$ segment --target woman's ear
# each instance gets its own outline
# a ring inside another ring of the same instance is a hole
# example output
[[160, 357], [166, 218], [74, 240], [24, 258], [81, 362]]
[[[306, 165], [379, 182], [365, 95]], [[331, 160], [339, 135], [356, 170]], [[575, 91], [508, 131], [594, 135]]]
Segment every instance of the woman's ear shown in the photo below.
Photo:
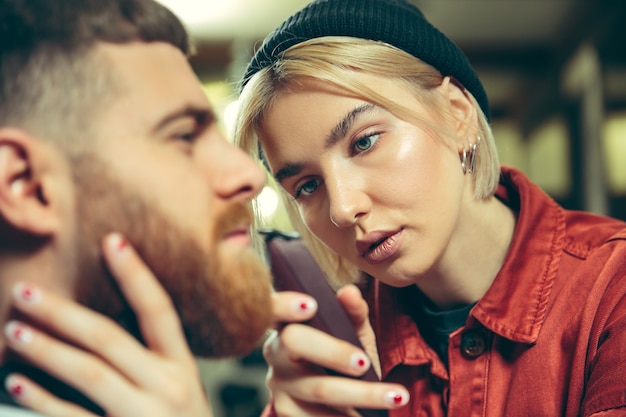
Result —
[[12, 128], [0, 127], [0, 220], [9, 228], [27, 235], [48, 236], [56, 230], [58, 225], [58, 216], [51, 208], [47, 198], [47, 191], [44, 187], [44, 176], [49, 174], [45, 170], [47, 153], [42, 143], [23, 130]]
[[476, 135], [478, 130], [477, 121], [477, 114], [475, 105], [469, 94], [460, 83], [450, 77], [445, 77], [438, 89], [446, 101], [445, 102], [448, 107], [449, 114], [452, 116], [452, 128], [457, 137], [465, 140]]

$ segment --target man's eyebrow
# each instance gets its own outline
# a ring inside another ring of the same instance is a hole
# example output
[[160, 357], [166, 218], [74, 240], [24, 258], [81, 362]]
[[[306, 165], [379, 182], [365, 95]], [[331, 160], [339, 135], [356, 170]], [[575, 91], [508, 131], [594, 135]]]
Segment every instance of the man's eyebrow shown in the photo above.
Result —
[[156, 132], [162, 129], [174, 121], [181, 118], [193, 118], [198, 125], [209, 125], [216, 121], [216, 115], [210, 107], [200, 107], [193, 105], [185, 105], [187, 106], [169, 113], [164, 116], [157, 122], [152, 130]]
[[363, 114], [371, 111], [378, 107], [370, 103], [365, 103], [358, 106], [346, 114], [335, 126], [331, 131], [326, 140], [325, 146], [327, 149], [333, 146], [341, 139], [347, 135], [353, 124], [358, 118], [358, 117]]

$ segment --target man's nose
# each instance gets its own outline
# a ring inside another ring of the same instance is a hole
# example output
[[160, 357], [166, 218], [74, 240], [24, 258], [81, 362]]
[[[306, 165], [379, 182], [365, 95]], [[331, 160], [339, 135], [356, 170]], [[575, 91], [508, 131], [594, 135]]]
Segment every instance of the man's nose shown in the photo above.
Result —
[[241, 150], [232, 145], [227, 143], [223, 152], [219, 158], [218, 164], [220, 169], [214, 182], [216, 191], [219, 196], [225, 199], [246, 202], [252, 199], [262, 190], [266, 183], [266, 176], [259, 164]]

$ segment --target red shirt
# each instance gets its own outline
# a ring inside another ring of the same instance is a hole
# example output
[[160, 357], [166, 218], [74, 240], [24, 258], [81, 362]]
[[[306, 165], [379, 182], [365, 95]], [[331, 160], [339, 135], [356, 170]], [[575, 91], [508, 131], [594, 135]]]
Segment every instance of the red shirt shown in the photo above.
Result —
[[375, 281], [365, 293], [371, 308], [371, 318], [377, 337], [384, 381], [400, 382], [410, 390], [411, 400], [407, 406], [390, 412], [390, 417], [486, 416], [521, 417], [557, 416], [626, 415], [626, 254], [626, 222], [581, 212], [566, 211], [518, 171], [503, 166], [503, 175], [497, 195], [518, 213], [518, 222], [507, 258], [491, 286], [471, 311], [465, 326], [451, 333], [448, 349], [449, 363], [448, 368], [421, 337], [417, 326], [400, 301], [399, 290]]
[[[398, 382], [406, 386], [411, 394], [410, 403], [401, 409], [390, 411], [390, 417], [483, 416], [487, 417], [626, 416], [626, 242], [626, 222], [587, 213], [564, 210], [521, 173], [503, 166], [501, 184], [496, 194], [519, 214], [516, 229], [506, 260], [488, 291], [473, 308], [465, 325], [451, 334], [448, 350], [448, 368], [423, 339], [400, 296], [402, 291], [373, 280], [364, 294], [370, 305], [371, 319], [376, 334], [384, 381]], [[275, 416], [270, 403], [263, 416]]]

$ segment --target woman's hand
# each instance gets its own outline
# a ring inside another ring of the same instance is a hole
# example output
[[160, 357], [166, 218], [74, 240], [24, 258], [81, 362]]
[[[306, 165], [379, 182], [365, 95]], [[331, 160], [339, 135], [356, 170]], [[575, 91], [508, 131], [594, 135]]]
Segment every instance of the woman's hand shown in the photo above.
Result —
[[380, 376], [380, 368], [373, 330], [368, 319], [368, 306], [355, 286], [347, 286], [339, 292], [338, 299], [351, 318], [361, 342], [368, 354], [349, 343], [306, 325], [296, 323], [312, 318], [317, 306], [305, 295], [289, 292], [280, 292], [275, 295], [274, 314], [279, 323], [276, 332], [268, 338], [264, 346], [264, 355], [269, 365], [267, 383], [272, 395], [274, 411], [279, 416], [337, 416], [356, 415], [354, 408], [368, 408], [387, 409], [400, 407], [408, 403], [409, 395], [405, 387], [398, 384], [368, 382], [350, 378], [328, 375], [322, 368], [331, 369], [347, 375], [357, 376], [363, 374], [372, 365]]
[[[14, 306], [30, 320], [43, 326], [58, 335], [58, 339], [20, 322], [10, 322], [4, 329], [10, 348], [31, 364], [79, 390], [105, 410], [107, 416], [124, 417], [148, 416], [153, 417], [211, 417], [212, 413], [201, 383], [196, 363], [185, 341], [180, 322], [169, 297], [131, 247], [127, 245], [121, 236], [114, 234], [105, 239], [103, 250], [105, 258], [125, 297], [137, 316], [146, 347], [111, 320], [82, 306], [27, 284], [18, 284], [13, 293]], [[23, 375], [13, 374], [6, 379], [7, 389], [18, 403], [51, 417], [90, 417], [95, 415], [80, 406], [59, 399]]]

